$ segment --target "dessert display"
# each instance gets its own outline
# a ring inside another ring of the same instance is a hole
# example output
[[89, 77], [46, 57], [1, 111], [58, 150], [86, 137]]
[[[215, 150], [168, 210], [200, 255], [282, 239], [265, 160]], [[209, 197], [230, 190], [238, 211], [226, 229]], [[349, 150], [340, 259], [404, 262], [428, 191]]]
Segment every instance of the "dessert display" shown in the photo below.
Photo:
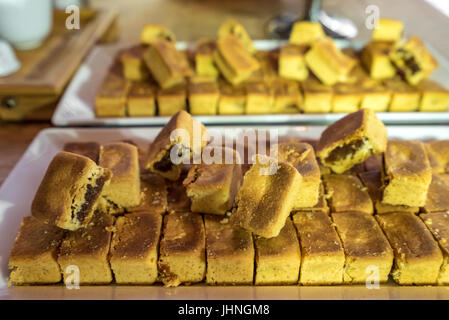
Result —
[[[449, 227], [448, 204], [447, 141], [389, 140], [386, 149], [373, 147], [361, 157], [355, 155], [364, 144], [386, 143], [386, 129], [371, 111], [362, 110], [348, 115], [324, 131], [319, 140], [282, 136], [273, 143], [258, 139], [259, 148], [239, 138], [228, 148], [213, 139], [207, 140], [207, 129], [183, 111], [178, 112], [147, 147], [131, 141], [68, 141], [53, 158], [36, 193], [29, 216], [24, 218], [11, 250], [9, 286], [72, 283], [76, 274], [81, 285], [121, 284], [174, 286], [195, 284], [220, 285], [322, 285], [363, 284], [372, 281], [386, 282], [390, 279], [400, 285], [445, 285], [449, 283], [447, 238]], [[367, 141], [360, 144], [349, 142], [348, 160], [344, 170], [334, 170], [335, 162], [323, 161], [319, 150], [347, 145], [347, 141]], [[334, 132], [336, 144], [329, 144], [329, 131]], [[373, 122], [378, 129], [369, 129]]]
[[97, 93], [95, 109], [97, 117], [140, 117], [171, 116], [184, 109], [194, 115], [239, 115], [320, 113], [350, 113], [362, 109], [370, 109], [376, 112], [445, 112], [449, 106], [449, 91], [444, 83], [437, 83], [428, 78], [438, 67], [438, 63], [423, 41], [417, 36], [404, 38], [402, 21], [380, 19], [378, 25], [373, 31], [372, 38], [360, 50], [341, 48], [331, 38], [327, 37], [319, 23], [302, 21], [294, 24], [288, 42], [271, 49], [257, 49], [245, 28], [235, 20], [229, 19], [220, 26], [216, 39], [201, 38], [185, 49], [177, 49], [173, 32], [162, 26], [150, 25], [143, 28], [140, 43], [119, 51], [113, 63]]

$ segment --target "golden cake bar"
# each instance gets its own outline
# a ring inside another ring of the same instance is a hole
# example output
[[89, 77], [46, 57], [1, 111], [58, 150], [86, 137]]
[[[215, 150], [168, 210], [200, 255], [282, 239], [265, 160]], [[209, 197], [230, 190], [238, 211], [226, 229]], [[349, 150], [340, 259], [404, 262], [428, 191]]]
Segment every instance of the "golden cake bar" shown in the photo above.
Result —
[[333, 174], [323, 176], [326, 193], [329, 201], [331, 212], [361, 212], [369, 214], [373, 214], [373, 204], [366, 187], [365, 188], [357, 176], [343, 174], [339, 175]]
[[257, 51], [255, 54], [256, 59], [259, 61], [260, 66], [260, 70], [262, 74], [262, 78], [269, 83], [277, 79], [278, 79], [279, 59], [279, 54], [278, 50], [268, 50], [266, 51]]
[[395, 261], [392, 273], [393, 280], [399, 284], [404, 285], [421, 285], [436, 284], [439, 274], [440, 268], [443, 262], [443, 257], [438, 245], [424, 223], [415, 214], [407, 212], [395, 212], [381, 215], [377, 215], [377, 219], [387, 238], [394, 252], [395, 257]]
[[390, 55], [392, 61], [404, 76], [408, 83], [412, 85], [417, 85], [422, 80], [426, 78], [438, 67], [438, 63], [426, 47], [421, 39], [416, 36], [411, 36], [407, 42], [397, 45]]
[[[180, 146], [181, 149], [190, 149], [189, 156], [191, 159], [195, 154], [199, 154], [206, 144], [207, 140], [207, 133], [206, 129], [202, 124], [195, 120], [185, 111], [180, 111], [174, 115], [159, 133], [151, 145], [148, 152], [148, 156], [146, 164], [146, 169], [149, 169], [153, 172], [159, 174], [165, 178], [174, 181], [178, 179], [181, 173], [181, 164], [175, 164], [171, 162], [170, 155], [171, 149], [175, 146]], [[170, 137], [171, 133], [176, 129], [181, 129], [188, 133], [189, 137], [181, 136], [178, 137], [177, 141], [172, 141]]]
[[222, 74], [231, 84], [236, 85], [242, 82], [250, 77], [252, 73], [260, 68], [258, 61], [254, 58], [244, 45], [239, 38], [233, 35], [228, 35], [217, 40], [217, 48], [214, 54], [214, 60], [218, 68]]
[[[380, 283], [387, 282], [393, 262], [393, 251], [374, 217], [372, 215], [360, 212], [342, 212], [338, 213], [332, 213], [332, 219], [335, 224], [344, 249], [346, 258], [344, 274], [344, 283], [351, 284], [366, 284], [373, 272], [377, 276]], [[376, 269], [369, 270], [374, 266]]]
[[179, 111], [187, 109], [187, 85], [185, 81], [181, 83], [165, 89], [161, 89], [157, 91], [157, 98], [158, 114], [161, 116], [171, 116], [175, 115]]
[[123, 73], [124, 77], [128, 80], [135, 81], [142, 81], [148, 79], [150, 75], [147, 67], [143, 59], [143, 53], [147, 48], [142, 45], [137, 45], [123, 50], [119, 53], [121, 62], [123, 67]]
[[330, 209], [329, 208], [326, 200], [324, 187], [323, 183], [320, 183], [318, 201], [316, 205], [312, 207], [304, 207], [294, 211], [292, 214], [298, 213], [302, 213], [317, 212], [329, 213]]
[[256, 52], [256, 50], [253, 45], [252, 41], [248, 33], [244, 27], [234, 19], [230, 18], [225, 21], [220, 27], [218, 31], [218, 39], [223, 38], [231, 35], [239, 39], [248, 52], [252, 54]]
[[123, 216], [117, 218], [114, 228], [110, 252], [110, 264], [117, 284], [124, 284], [141, 285], [154, 283], [158, 278], [158, 268], [157, 264], [159, 241], [161, 232], [162, 218], [159, 213], [149, 211], [145, 212], [133, 213]]
[[210, 285], [223, 285], [227, 284], [238, 285], [249, 285], [253, 284], [255, 251], [253, 242], [253, 238], [251, 233], [230, 223], [221, 217], [209, 215], [204, 216], [206, 236], [206, 256], [207, 260], [206, 283]]
[[388, 19], [382, 18], [378, 20], [378, 24], [374, 29], [372, 35], [372, 40], [377, 42], [378, 41], [396, 42], [400, 40], [403, 34], [403, 30], [404, 26], [402, 22], [398, 20]]
[[126, 117], [126, 105], [127, 97], [130, 87], [130, 83], [126, 80], [110, 70], [105, 77], [101, 85], [96, 94], [95, 101], [95, 109], [97, 117]]
[[16, 237], [10, 253], [8, 268], [11, 270], [9, 280], [9, 285], [49, 284], [61, 282], [61, 271], [56, 259], [58, 249], [64, 236], [63, 230], [54, 226], [47, 224], [32, 216], [23, 217], [19, 232]]
[[201, 39], [197, 42], [197, 46], [195, 56], [195, 66], [196, 74], [200, 76], [208, 76], [213, 78], [217, 78], [219, 76], [219, 72], [216, 66], [213, 58], [213, 54], [216, 49], [216, 41], [212, 39]]
[[183, 83], [186, 77], [191, 75], [190, 67], [185, 55], [178, 51], [173, 43], [163, 40], [157, 40], [151, 44], [151, 46], [144, 52], [144, 57], [145, 62], [155, 79], [162, 88], [168, 88]]
[[103, 212], [107, 212], [113, 214], [123, 213], [128, 208], [134, 207], [140, 205], [140, 172], [137, 147], [127, 143], [121, 142], [105, 144], [101, 146], [99, 160], [99, 165], [110, 170], [112, 174], [112, 178], [109, 184], [104, 187], [99, 202], [99, 206]]
[[191, 115], [215, 115], [217, 114], [219, 95], [220, 93], [218, 85], [216, 82], [190, 82], [188, 86], [188, 95], [190, 111]]
[[278, 236], [270, 239], [255, 237], [255, 263], [256, 267], [255, 276], [255, 285], [289, 285], [298, 283], [300, 265], [301, 263], [301, 256], [297, 233], [292, 221], [289, 217]]
[[356, 60], [347, 56], [340, 51], [332, 40], [325, 38], [314, 43], [309, 51], [305, 54], [305, 60], [307, 65], [311, 70], [321, 81], [323, 83], [327, 85], [333, 85], [339, 82], [345, 82], [348, 80], [348, 76], [350, 72], [355, 66], [357, 64]]
[[332, 105], [333, 92], [332, 87], [322, 84], [316, 77], [310, 77], [305, 80], [301, 82], [301, 87], [303, 95], [303, 103], [301, 107], [301, 110], [306, 113], [327, 113], [331, 111]]
[[72, 273], [71, 266], [77, 266], [79, 270], [79, 280], [81, 285], [88, 285], [109, 284], [113, 279], [112, 273], [108, 258], [114, 221], [114, 217], [100, 212], [96, 212], [92, 220], [87, 227], [66, 234], [60, 247], [57, 260], [62, 272], [64, 276], [64, 281], [69, 280]]
[[420, 217], [424, 222], [438, 242], [443, 255], [443, 263], [440, 269], [439, 275], [437, 281], [437, 285], [449, 285], [449, 270], [448, 266], [449, 252], [449, 216], [448, 212], [437, 212], [433, 213], [420, 214]]
[[427, 194], [427, 199], [425, 204], [422, 209], [422, 212], [428, 213], [431, 212], [449, 212], [449, 174], [443, 174], [433, 173], [432, 178]]
[[338, 83], [333, 86], [333, 93], [332, 106], [331, 111], [335, 113], [347, 113], [356, 112], [360, 107], [361, 102], [363, 95], [363, 90], [361, 86], [357, 84], [349, 83]]
[[424, 206], [427, 198], [427, 194], [432, 178], [432, 172], [425, 148], [423, 143], [419, 141], [389, 140], [387, 149], [384, 155], [384, 160], [385, 168], [382, 179], [384, 187], [383, 198], [382, 202], [387, 204], [412, 206]]
[[271, 89], [273, 93], [273, 97], [274, 99], [272, 109], [272, 113], [277, 114], [282, 114], [299, 113], [301, 109], [302, 103], [302, 97], [299, 86], [298, 82], [290, 80], [276, 79], [271, 82]]
[[[232, 148], [214, 148], [206, 147], [203, 151], [203, 163], [194, 166], [190, 169], [186, 178], [183, 183], [186, 187], [187, 196], [191, 199], [191, 211], [195, 212], [224, 215], [232, 209], [234, 201], [241, 184], [242, 177], [241, 160], [238, 154]], [[211, 161], [217, 161], [220, 163], [204, 163], [204, 153], [211, 155]], [[226, 159], [226, 153], [230, 154], [232, 159]], [[225, 161], [233, 161], [229, 165]], [[215, 155], [215, 151], [222, 153]]]
[[95, 162], [86, 157], [72, 153], [62, 151], [57, 154], [50, 163], [37, 191], [31, 206], [32, 215], [45, 223], [54, 225], [66, 230], [76, 230], [87, 225], [91, 219], [98, 199], [100, 195], [111, 179], [111, 172], [107, 169], [97, 166]]
[[341, 242], [334, 225], [327, 213], [319, 211], [318, 212], [298, 213], [293, 216], [293, 221], [297, 230], [300, 244], [302, 258], [300, 271], [299, 282], [302, 285], [330, 285], [343, 283], [343, 277], [345, 261], [345, 254]]
[[157, 88], [154, 84], [146, 82], [133, 82], [130, 88], [127, 99], [127, 112], [129, 116], [146, 116], [150, 117], [155, 116], [156, 112], [156, 92]]
[[378, 41], [374, 42], [370, 42], [364, 47], [362, 51], [361, 60], [364, 66], [368, 70], [370, 78], [379, 80], [391, 78], [396, 75], [396, 69], [390, 59], [390, 52], [393, 50], [394, 44], [390, 42], [383, 42]]
[[140, 179], [140, 183], [141, 187], [140, 203], [137, 207], [133, 207], [128, 210], [134, 212], [152, 212], [156, 213], [163, 214], [168, 211], [168, 197], [167, 184], [164, 178], [156, 174], [150, 173], [146, 173], [141, 175]]
[[[294, 167], [287, 163], [279, 162], [273, 173], [270, 167], [269, 159], [258, 157], [257, 161], [246, 173], [236, 199], [236, 208], [232, 216], [235, 222], [247, 230], [252, 232], [257, 235], [267, 238], [276, 237], [284, 226], [286, 220], [293, 208], [297, 195], [300, 191], [302, 177]], [[266, 164], [260, 161], [266, 161]]]
[[289, 37], [289, 43], [297, 45], [305, 45], [309, 46], [317, 41], [325, 38], [326, 37], [322, 27], [320, 23], [305, 21], [301, 21], [293, 24], [292, 30]]
[[362, 181], [368, 192], [373, 202], [375, 211], [377, 214], [381, 214], [395, 212], [403, 212], [418, 213], [420, 209], [417, 205], [412, 207], [404, 205], [393, 205], [387, 204], [382, 202], [383, 193], [382, 184], [382, 173], [379, 171], [368, 171], [366, 172], [359, 173], [360, 180]]
[[448, 110], [449, 104], [449, 90], [432, 80], [425, 79], [420, 82], [417, 87], [421, 94], [421, 98], [419, 107], [419, 111], [427, 112], [431, 112], [444, 111]]
[[432, 141], [425, 143], [425, 147], [427, 152], [431, 167], [433, 172], [440, 173], [449, 173], [449, 140], [442, 140], [438, 141]]
[[219, 81], [219, 90], [220, 90], [218, 106], [218, 114], [223, 115], [240, 115], [245, 113], [246, 99], [246, 90], [244, 85], [238, 86], [234, 86], [223, 81]]
[[98, 163], [99, 154], [100, 150], [100, 144], [99, 144], [95, 142], [69, 142], [71, 143], [66, 143], [63, 148], [63, 151], [69, 152], [81, 155], [86, 157], [89, 158], [96, 163]]
[[342, 173], [356, 164], [361, 163], [367, 159], [372, 154], [377, 154], [385, 151], [387, 142], [386, 126], [378, 119], [373, 111], [369, 109], [363, 109], [350, 114], [339, 120], [326, 128], [326, 129], [321, 135], [317, 148], [317, 154], [323, 164], [324, 165], [331, 168], [335, 173]]
[[273, 105], [274, 101], [274, 97], [269, 85], [263, 81], [259, 80], [251, 81], [245, 84], [246, 92], [246, 97], [245, 114], [268, 114], [272, 113]]
[[302, 177], [301, 188], [301, 194], [296, 195], [293, 210], [299, 210], [302, 208], [313, 207], [318, 204], [319, 194], [319, 190], [321, 182], [321, 177], [319, 167], [315, 157], [315, 153], [311, 145], [295, 140], [290, 140], [290, 141], [277, 144], [278, 161], [288, 163], [297, 169], [297, 170]]
[[309, 75], [309, 74], [304, 58], [304, 56], [307, 50], [307, 47], [303, 45], [287, 44], [280, 49], [279, 60], [279, 76], [286, 79], [301, 81], [306, 79]]
[[362, 97], [360, 103], [360, 109], [370, 109], [376, 112], [384, 112], [388, 111], [392, 95], [389, 89], [381, 82], [375, 81], [370, 79], [366, 79], [362, 84]]
[[174, 212], [167, 214], [164, 218], [164, 225], [160, 244], [158, 265], [159, 267], [160, 280], [167, 286], [177, 286], [181, 283], [191, 283], [200, 282], [204, 279], [206, 272], [205, 243], [205, 230], [202, 216], [200, 214], [188, 212]]
[[150, 45], [157, 41], [162, 40], [163, 40], [174, 43], [176, 42], [176, 38], [172, 31], [165, 27], [160, 25], [154, 24], [148, 24], [142, 29], [140, 37], [140, 42], [143, 44]]

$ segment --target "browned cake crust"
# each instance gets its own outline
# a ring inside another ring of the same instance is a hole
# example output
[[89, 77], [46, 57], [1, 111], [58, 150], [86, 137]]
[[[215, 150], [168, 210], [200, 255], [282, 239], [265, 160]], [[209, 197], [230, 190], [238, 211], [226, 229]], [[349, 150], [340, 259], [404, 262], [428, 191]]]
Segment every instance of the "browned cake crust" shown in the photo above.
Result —
[[[181, 165], [174, 165], [170, 159], [170, 151], [177, 141], [170, 141], [171, 132], [177, 129], [182, 129], [189, 134], [190, 141], [184, 141], [181, 137], [179, 142], [184, 149], [188, 147], [191, 151], [189, 156], [193, 157], [193, 153], [198, 153], [203, 149], [207, 142], [207, 132], [205, 127], [197, 121], [191, 118], [191, 117], [186, 111], [180, 111], [175, 115], [174, 115], [161, 131], [150, 146], [148, 153], [146, 168], [165, 177], [166, 178], [174, 181], [178, 179], [180, 175]], [[199, 131], [194, 133], [194, 130]]]
[[135, 207], [129, 209], [129, 211], [134, 212], [148, 211], [163, 214], [167, 211], [168, 206], [167, 201], [167, 185], [165, 179], [155, 174], [149, 173], [141, 175], [141, 200], [139, 206]]
[[298, 210], [294, 210], [293, 214], [296, 212], [300, 212], [304, 213], [311, 212], [320, 212], [329, 213], [329, 208], [326, 200], [324, 187], [323, 183], [320, 183], [318, 201], [316, 205], [312, 207], [305, 207]]
[[100, 145], [98, 143], [94, 142], [69, 142], [71, 143], [66, 143], [63, 148], [63, 151], [69, 152], [81, 155], [89, 158], [95, 162], [98, 163], [99, 153], [100, 149]]
[[344, 278], [344, 282], [349, 283], [358, 283], [365, 284], [367, 278], [370, 274], [365, 271], [371, 265], [376, 265], [379, 270], [379, 282], [386, 282], [393, 263], [393, 252], [386, 238], [375, 219], [372, 215], [359, 212], [343, 212], [341, 213], [333, 213], [332, 218], [335, 224], [344, 248], [346, 258]]
[[233, 74], [238, 75], [244, 73], [255, 71], [259, 66], [257, 60], [253, 58], [249, 52], [244, 47], [239, 39], [236, 36], [230, 35], [222, 38], [217, 41], [217, 50], [214, 52], [219, 55]]
[[356, 176], [352, 175], [339, 175], [331, 174], [323, 176], [326, 192], [330, 200], [331, 212], [358, 212], [373, 213], [373, 204], [367, 190]]
[[10, 253], [9, 262], [9, 268], [11, 271], [9, 283], [16, 285], [43, 283], [55, 283], [61, 281], [61, 274], [56, 259], [58, 249], [64, 235], [64, 231], [54, 226], [42, 223], [41, 221], [31, 216], [28, 216], [23, 218], [20, 228]]
[[109, 171], [97, 166], [92, 160], [86, 157], [72, 153], [66, 152], [59, 152], [52, 160], [38, 189], [32, 204], [32, 215], [46, 223], [55, 225], [63, 229], [74, 230], [86, 225], [90, 220], [92, 216], [95, 204], [100, 194], [109, 181], [111, 175]]
[[415, 214], [407, 212], [395, 212], [376, 216], [381, 227], [394, 251], [395, 257], [395, 261], [392, 273], [393, 279], [400, 284], [408, 285], [413, 284], [436, 284], [443, 257], [437, 243], [430, 232], [422, 221]]
[[163, 234], [160, 245], [159, 252], [160, 255], [158, 264], [160, 277], [161, 281], [167, 286], [176, 286], [184, 282], [199, 282], [203, 280], [206, 270], [205, 245], [205, 233], [203, 219], [200, 214], [189, 212], [174, 212], [164, 216], [164, 223]]
[[427, 150], [429, 159], [433, 172], [440, 173], [449, 173], [449, 140], [441, 140], [437, 141], [432, 141], [424, 144]]
[[432, 176], [432, 180], [428, 190], [426, 203], [422, 209], [423, 212], [449, 212], [449, 174], [438, 174], [434, 173]]

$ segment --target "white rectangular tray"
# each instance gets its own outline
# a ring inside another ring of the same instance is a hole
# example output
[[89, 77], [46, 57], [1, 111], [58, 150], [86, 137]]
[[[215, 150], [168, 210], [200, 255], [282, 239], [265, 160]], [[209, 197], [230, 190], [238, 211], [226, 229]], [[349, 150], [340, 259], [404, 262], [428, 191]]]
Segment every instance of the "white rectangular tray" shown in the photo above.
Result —
[[[188, 287], [166, 288], [159, 286], [134, 287], [120, 286], [82, 287], [78, 290], [69, 290], [62, 286], [13, 287], [7, 288], [9, 253], [23, 217], [30, 214], [31, 202], [48, 165], [55, 154], [60, 151], [65, 143], [76, 141], [97, 141], [101, 143], [130, 139], [144, 147], [155, 137], [161, 128], [73, 129], [54, 128], [41, 131], [34, 140], [0, 188], [0, 299], [76, 299], [80, 298], [89, 299], [361, 299], [365, 298], [378, 299], [449, 299], [449, 287], [399, 287], [391, 283], [381, 285], [380, 290], [369, 290], [363, 286], [305, 287], [294, 286], [258, 287], [249, 286], [241, 287], [212, 287], [197, 285]], [[449, 139], [449, 130], [441, 126], [398, 126], [389, 128], [389, 136], [393, 138], [416, 139]], [[284, 127], [260, 126], [257, 128], [278, 130], [279, 136], [298, 137], [317, 139], [324, 127], [318, 126], [314, 127], [298, 126]], [[234, 128], [217, 127], [209, 128], [236, 137], [245, 129], [255, 127], [235, 126]]]
[[[116, 53], [120, 49], [130, 46], [130, 44], [119, 43], [115, 45], [95, 47], [78, 70], [59, 102], [52, 119], [52, 123], [57, 126], [111, 126], [164, 125], [170, 117], [133, 117], [111, 118], [98, 118], [95, 113], [95, 95]], [[220, 124], [224, 125], [239, 124], [329, 124], [345, 115], [341, 113], [330, 113], [328, 114], [297, 114], [275, 115], [236, 115], [196, 116], [195, 118], [205, 124]], [[384, 122], [390, 124], [415, 124], [438, 123], [449, 123], [449, 111], [447, 112], [406, 112], [402, 113], [392, 112], [378, 113], [379, 118]], [[432, 74], [431, 78], [449, 89], [449, 62], [440, 54], [429, 46], [439, 63], [439, 68]], [[280, 47], [286, 41], [272, 40], [258, 40], [253, 42], [258, 50], [268, 50]], [[362, 42], [352, 43], [337, 40], [338, 47], [351, 47], [357, 49], [362, 48]], [[185, 42], [177, 42], [178, 49], [185, 49], [189, 44]]]

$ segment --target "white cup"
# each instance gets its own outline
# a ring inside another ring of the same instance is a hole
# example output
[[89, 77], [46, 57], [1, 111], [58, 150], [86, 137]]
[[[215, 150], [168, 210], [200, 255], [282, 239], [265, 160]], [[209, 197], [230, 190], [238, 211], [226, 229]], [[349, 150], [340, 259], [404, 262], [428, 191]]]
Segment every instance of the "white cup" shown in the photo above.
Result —
[[18, 49], [23, 50], [29, 50], [39, 47], [49, 34], [51, 30], [53, 22], [53, 17], [52, 0], [0, 0], [0, 38], [9, 42]]

